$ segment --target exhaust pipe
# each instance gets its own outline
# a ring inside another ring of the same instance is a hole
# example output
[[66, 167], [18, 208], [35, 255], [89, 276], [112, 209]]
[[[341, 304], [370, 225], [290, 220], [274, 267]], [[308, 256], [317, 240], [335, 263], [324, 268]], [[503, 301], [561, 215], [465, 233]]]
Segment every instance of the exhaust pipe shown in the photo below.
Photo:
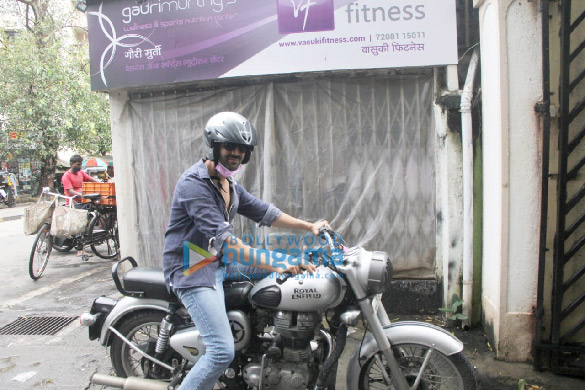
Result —
[[91, 379], [92, 384], [108, 386], [110, 387], [127, 390], [168, 390], [169, 384], [164, 382], [135, 377], [122, 378], [99, 374], [94, 374]]

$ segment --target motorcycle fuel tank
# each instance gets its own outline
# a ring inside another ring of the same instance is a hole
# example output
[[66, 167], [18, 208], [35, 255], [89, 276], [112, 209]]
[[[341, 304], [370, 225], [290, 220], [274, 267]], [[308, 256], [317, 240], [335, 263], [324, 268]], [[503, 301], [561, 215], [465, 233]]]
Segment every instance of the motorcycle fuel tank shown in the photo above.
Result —
[[249, 296], [252, 303], [262, 307], [279, 310], [311, 312], [318, 311], [333, 307], [340, 303], [345, 293], [346, 285], [341, 275], [334, 272], [327, 267], [319, 266], [313, 274], [305, 273], [288, 278], [284, 283], [280, 284], [276, 281], [280, 274], [274, 273], [261, 280], [251, 291]]

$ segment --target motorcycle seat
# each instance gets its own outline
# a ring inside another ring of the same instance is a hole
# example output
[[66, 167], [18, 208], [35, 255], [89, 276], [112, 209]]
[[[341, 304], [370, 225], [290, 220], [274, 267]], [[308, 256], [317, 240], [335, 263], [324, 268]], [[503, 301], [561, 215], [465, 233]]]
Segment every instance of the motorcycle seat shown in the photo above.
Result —
[[[139, 292], [143, 293], [143, 298], [160, 299], [172, 303], [179, 303], [178, 297], [167, 290], [162, 269], [158, 268], [134, 267], [127, 271], [122, 278], [124, 289], [130, 292]], [[225, 303], [228, 310], [242, 308], [249, 305], [248, 295], [253, 286], [248, 282], [226, 281], [224, 284]]]
[[160, 299], [173, 303], [178, 303], [178, 298], [173, 294], [169, 292], [166, 286], [163, 271], [159, 268], [154, 268], [136, 267], [127, 271], [122, 278], [123, 285], [125, 290], [133, 292], [141, 292], [144, 294], [143, 298]]
[[248, 282], [236, 282], [224, 281], [223, 287], [224, 291], [226, 310], [239, 309], [249, 305], [248, 295], [252, 288], [252, 285]]

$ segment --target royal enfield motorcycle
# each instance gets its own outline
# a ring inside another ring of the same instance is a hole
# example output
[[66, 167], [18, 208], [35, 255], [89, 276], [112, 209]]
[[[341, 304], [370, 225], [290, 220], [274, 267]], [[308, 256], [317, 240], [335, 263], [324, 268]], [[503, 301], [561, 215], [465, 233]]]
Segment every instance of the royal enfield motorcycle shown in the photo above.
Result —
[[[220, 377], [215, 388], [277, 390], [335, 390], [338, 360], [345, 347], [348, 328], [356, 326], [361, 318], [365, 332], [363, 340], [353, 353], [345, 373], [347, 390], [389, 389], [406, 390], [413, 389], [476, 390], [476, 373], [462, 352], [464, 344], [447, 331], [430, 324], [418, 322], [391, 323], [380, 297], [391, 281], [392, 266], [386, 253], [366, 250], [360, 247], [348, 248], [335, 232], [322, 229], [320, 236], [324, 250], [309, 250], [308, 259], [319, 264], [315, 273], [292, 276], [274, 274], [254, 283], [246, 281], [225, 281], [224, 285], [226, 309], [233, 334], [236, 354], [230, 366]], [[115, 264], [112, 271], [115, 284], [124, 297], [118, 301], [101, 296], [94, 301], [90, 312], [81, 315], [81, 323], [89, 327], [89, 338], [110, 347], [111, 362], [117, 377], [95, 374], [92, 383], [130, 390], [176, 390], [187, 372], [206, 351], [198, 330], [177, 297], [167, 291], [161, 270], [139, 267], [134, 259], [128, 257]], [[128, 261], [132, 266], [120, 280], [118, 267]]]

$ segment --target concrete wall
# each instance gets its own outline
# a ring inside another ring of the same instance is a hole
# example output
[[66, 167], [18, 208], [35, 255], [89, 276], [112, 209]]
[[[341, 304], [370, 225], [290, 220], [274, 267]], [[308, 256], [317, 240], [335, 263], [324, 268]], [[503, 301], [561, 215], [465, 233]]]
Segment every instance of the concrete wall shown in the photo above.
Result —
[[533, 310], [536, 302], [541, 178], [540, 174], [542, 138], [539, 119], [534, 110], [535, 104], [542, 99], [541, 23], [538, 3], [525, 0], [506, 1], [487, 0], [474, 3], [480, 9], [481, 54], [482, 62], [483, 126], [484, 207], [482, 300], [486, 333], [495, 347], [498, 358], [509, 360], [529, 360], [534, 331]]
[[131, 141], [131, 125], [128, 108], [128, 94], [124, 92], [114, 92], [109, 94], [110, 100], [111, 131], [112, 137], [112, 150], [116, 172], [115, 179], [116, 183], [117, 215], [119, 223], [119, 237], [121, 245], [120, 251], [122, 257], [131, 256], [137, 258], [139, 253], [138, 246], [138, 215], [136, 205], [136, 199], [134, 183], [134, 151]]

